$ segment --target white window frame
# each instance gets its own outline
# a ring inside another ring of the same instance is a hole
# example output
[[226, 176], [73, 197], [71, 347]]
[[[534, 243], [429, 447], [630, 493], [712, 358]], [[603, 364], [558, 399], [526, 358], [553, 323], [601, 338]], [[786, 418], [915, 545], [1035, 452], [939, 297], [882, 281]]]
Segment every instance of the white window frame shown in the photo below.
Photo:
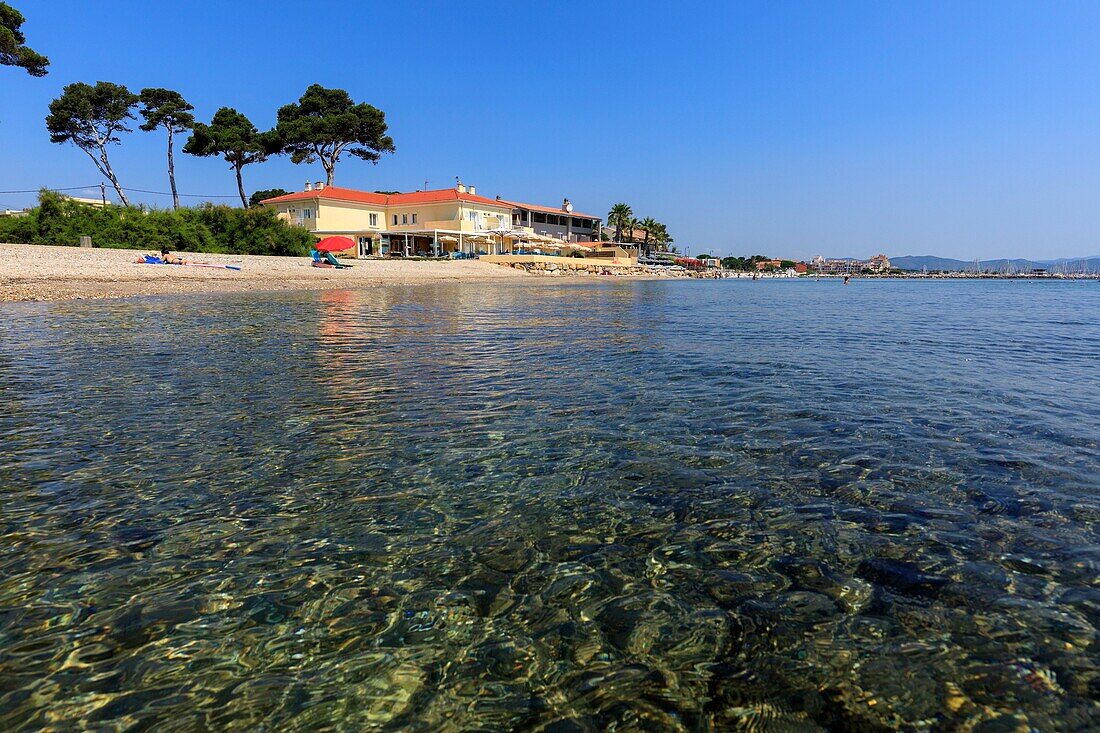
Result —
[[369, 213], [369, 225], [372, 227], [378, 227], [378, 213]]

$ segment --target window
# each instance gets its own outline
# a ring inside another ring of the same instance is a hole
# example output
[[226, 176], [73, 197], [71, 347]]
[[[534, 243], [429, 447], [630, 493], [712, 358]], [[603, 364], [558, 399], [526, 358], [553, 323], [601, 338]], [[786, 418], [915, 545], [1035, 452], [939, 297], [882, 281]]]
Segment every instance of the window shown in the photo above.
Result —
[[411, 223], [415, 225], [417, 222], [417, 215], [418, 214], [414, 213], [411, 215], [412, 217]]
[[303, 218], [311, 218], [313, 217], [313, 213], [312, 209], [304, 209], [303, 210], [302, 214]]
[[392, 222], [395, 227], [398, 223], [398, 217], [395, 213], [392, 218]]
[[534, 223], [543, 223], [543, 224], [547, 223], [547, 219], [546, 215], [541, 213], [536, 212], [532, 214], [532, 219]]
[[520, 212], [520, 220], [525, 223], [528, 221], [528, 211], [524, 210]]
[[375, 213], [369, 213], [369, 225], [372, 227], [378, 227], [378, 215]]
[[408, 214], [402, 214], [401, 216], [402, 222], [401, 222], [403, 225], [408, 224]]

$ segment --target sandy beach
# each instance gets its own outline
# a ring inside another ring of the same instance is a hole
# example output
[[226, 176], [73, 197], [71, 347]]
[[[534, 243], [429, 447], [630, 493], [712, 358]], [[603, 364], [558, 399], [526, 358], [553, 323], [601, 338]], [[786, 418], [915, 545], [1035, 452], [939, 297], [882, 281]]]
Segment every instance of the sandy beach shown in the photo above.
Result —
[[357, 288], [446, 281], [500, 280], [538, 277], [507, 267], [476, 261], [359, 260], [351, 262], [353, 268], [341, 270], [314, 268], [306, 257], [290, 257], [177, 253], [187, 261], [240, 267], [240, 271], [186, 266], [161, 266], [137, 264], [135, 260], [149, 250], [111, 249], [85, 249], [73, 247], [12, 244], [0, 244], [0, 301], [21, 301], [108, 298], [187, 293]]

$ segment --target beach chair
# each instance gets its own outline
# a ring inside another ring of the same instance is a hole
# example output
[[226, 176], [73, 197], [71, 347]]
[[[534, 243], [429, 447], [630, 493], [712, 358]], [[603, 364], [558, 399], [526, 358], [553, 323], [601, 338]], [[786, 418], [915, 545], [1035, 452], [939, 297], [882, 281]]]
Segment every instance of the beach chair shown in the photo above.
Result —
[[347, 269], [352, 266], [341, 262], [330, 252], [326, 252], [324, 255], [324, 261], [333, 267], [340, 269]]
[[331, 264], [322, 260], [320, 253], [315, 249], [311, 249], [310, 254], [312, 259], [311, 266], [319, 268], [334, 268]]

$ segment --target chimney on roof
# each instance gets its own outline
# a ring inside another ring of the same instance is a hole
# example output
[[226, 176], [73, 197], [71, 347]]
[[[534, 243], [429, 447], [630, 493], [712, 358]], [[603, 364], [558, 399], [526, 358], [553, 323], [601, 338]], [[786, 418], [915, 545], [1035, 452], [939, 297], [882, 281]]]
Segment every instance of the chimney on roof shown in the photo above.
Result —
[[499, 194], [494, 198], [498, 201], [501, 201], [502, 199], [502, 198]]
[[468, 187], [468, 192], [473, 195], [476, 195], [476, 188], [473, 184]]
[[323, 190], [325, 186], [324, 182], [318, 180], [315, 184], [315, 190], [319, 191]]
[[466, 193], [466, 187], [456, 175], [456, 190], [460, 193]]
[[304, 191], [308, 192], [312, 191], [312, 183], [306, 180], [305, 187]]
[[563, 198], [562, 210], [566, 212], [572, 212], [572, 206], [570, 200], [567, 198]]

